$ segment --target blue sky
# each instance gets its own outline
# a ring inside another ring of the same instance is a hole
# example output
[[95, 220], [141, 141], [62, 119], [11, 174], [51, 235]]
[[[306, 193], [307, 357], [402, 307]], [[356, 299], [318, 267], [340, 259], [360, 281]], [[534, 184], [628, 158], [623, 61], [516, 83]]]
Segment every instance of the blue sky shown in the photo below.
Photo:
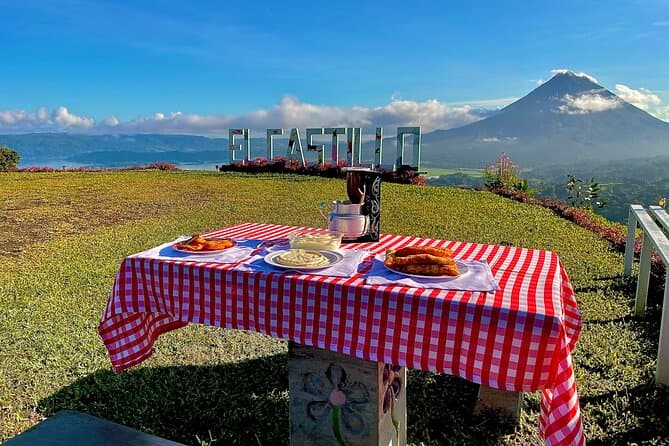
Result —
[[211, 134], [222, 133], [225, 125], [316, 125], [339, 124], [351, 114], [366, 122], [391, 114], [385, 124], [421, 124], [429, 128], [447, 128], [481, 118], [476, 109], [500, 107], [528, 93], [557, 68], [592, 74], [606, 88], [638, 100], [652, 114], [669, 121], [669, 1], [642, 1], [587, 1], [533, 2], [391, 2], [277, 2], [235, 2], [179, 1], [141, 2], [0, 0], [0, 39], [4, 65], [0, 73], [0, 131], [90, 130], [157, 131]]

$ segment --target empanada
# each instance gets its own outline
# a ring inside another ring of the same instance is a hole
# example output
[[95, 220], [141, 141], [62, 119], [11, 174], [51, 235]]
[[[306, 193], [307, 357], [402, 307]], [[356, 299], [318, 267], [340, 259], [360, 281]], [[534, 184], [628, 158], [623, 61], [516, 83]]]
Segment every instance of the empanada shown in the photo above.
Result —
[[410, 246], [395, 250], [387, 250], [384, 262], [385, 266], [400, 272], [412, 274], [432, 276], [448, 275], [449, 276], [455, 276], [460, 275], [456, 262], [452, 257], [453, 253], [449, 248], [439, 248], [416, 246]]

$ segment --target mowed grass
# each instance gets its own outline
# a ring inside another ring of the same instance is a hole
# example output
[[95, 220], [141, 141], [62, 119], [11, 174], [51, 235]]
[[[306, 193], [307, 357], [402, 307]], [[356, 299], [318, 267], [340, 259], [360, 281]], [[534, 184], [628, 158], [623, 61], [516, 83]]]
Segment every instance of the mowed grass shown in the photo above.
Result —
[[[139, 366], [119, 374], [112, 373], [107, 355], [96, 329], [122, 258], [185, 234], [206, 231], [246, 221], [323, 227], [326, 223], [316, 210], [320, 201], [344, 197], [344, 181], [295, 176], [143, 171], [139, 172], [0, 174], [0, 347], [0, 441], [9, 438], [62, 408], [79, 410], [187, 444], [286, 444], [289, 438], [286, 343], [255, 333], [193, 325], [166, 334], [158, 340], [154, 356]], [[623, 257], [589, 232], [555, 216], [543, 208], [521, 204], [485, 192], [384, 184], [382, 194], [382, 232], [491, 243], [502, 243], [557, 251], [564, 263], [575, 288], [584, 323], [574, 360], [586, 435], [590, 444], [665, 444], [669, 435], [669, 391], [652, 386], [659, 327], [659, 310], [652, 306], [645, 320], [630, 316], [635, 284], [622, 278]], [[472, 414], [477, 386], [455, 377], [411, 371], [408, 386], [409, 441], [413, 444], [540, 444], [537, 426], [539, 394], [526, 394], [519, 428], [512, 432], [492, 413]]]
[[426, 167], [422, 169], [426, 172], [426, 176], [430, 177], [434, 177], [444, 175], [451, 175], [460, 173], [469, 176], [473, 178], [483, 178], [484, 174], [483, 169], [467, 168], [446, 168]]

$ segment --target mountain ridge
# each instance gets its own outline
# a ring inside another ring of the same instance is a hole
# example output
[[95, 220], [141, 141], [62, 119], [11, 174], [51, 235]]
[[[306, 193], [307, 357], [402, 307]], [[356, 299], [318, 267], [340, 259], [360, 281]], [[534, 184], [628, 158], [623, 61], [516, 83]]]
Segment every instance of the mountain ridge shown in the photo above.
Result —
[[[668, 148], [665, 141], [669, 141], [669, 124], [624, 101], [613, 93], [586, 77], [567, 72], [558, 74], [526, 95], [488, 118], [457, 128], [446, 130], [437, 130], [425, 135], [423, 139], [423, 159], [426, 163], [438, 165], [450, 165], [449, 160], [458, 160], [462, 167], [480, 167], [482, 161], [492, 162], [503, 151], [510, 155], [513, 160], [527, 167], [594, 161], [600, 158], [607, 160], [619, 160], [638, 156], [649, 157], [666, 154]], [[589, 104], [594, 110], [586, 109]]]

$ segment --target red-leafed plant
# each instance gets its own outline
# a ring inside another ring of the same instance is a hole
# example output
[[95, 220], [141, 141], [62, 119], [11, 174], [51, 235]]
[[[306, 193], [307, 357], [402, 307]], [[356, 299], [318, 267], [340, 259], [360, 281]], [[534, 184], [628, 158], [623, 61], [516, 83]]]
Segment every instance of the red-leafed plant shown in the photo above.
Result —
[[[276, 156], [271, 161], [264, 158], [257, 158], [251, 162], [227, 164], [218, 166], [218, 170], [224, 172], [267, 173], [286, 173], [319, 176], [333, 178], [341, 178], [345, 177], [345, 171], [343, 170], [348, 164], [346, 160], [339, 160], [335, 166], [332, 162], [319, 163], [304, 165], [297, 159], [286, 160], [284, 157]], [[402, 166], [395, 171], [385, 170], [379, 170], [382, 181], [387, 182], [418, 185], [423, 186], [427, 184], [423, 174], [410, 166]]]

